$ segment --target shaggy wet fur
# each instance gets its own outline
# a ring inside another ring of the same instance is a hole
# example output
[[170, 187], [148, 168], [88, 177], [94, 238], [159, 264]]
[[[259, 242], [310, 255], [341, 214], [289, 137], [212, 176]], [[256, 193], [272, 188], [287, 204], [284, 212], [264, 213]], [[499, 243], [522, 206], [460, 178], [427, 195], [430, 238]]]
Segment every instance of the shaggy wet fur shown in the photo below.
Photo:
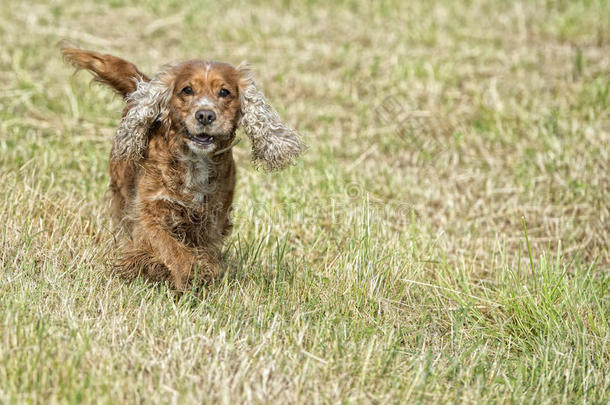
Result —
[[221, 255], [222, 241], [231, 232], [230, 212], [235, 188], [235, 165], [232, 152], [236, 129], [241, 126], [252, 142], [253, 161], [269, 169], [279, 169], [291, 163], [303, 150], [303, 145], [297, 133], [283, 124], [275, 110], [269, 105], [254, 83], [251, 73], [245, 66], [234, 67], [225, 63], [197, 60], [166, 66], [150, 79], [131, 63], [113, 56], [62, 46], [64, 57], [75, 66], [92, 72], [96, 80], [110, 86], [127, 101], [113, 144], [110, 161], [110, 185], [113, 217], [127, 235], [121, 243], [119, 265], [119, 273], [128, 278], [140, 275], [155, 281], [169, 280], [177, 290], [184, 290], [190, 287], [194, 279], [209, 281], [221, 274]]

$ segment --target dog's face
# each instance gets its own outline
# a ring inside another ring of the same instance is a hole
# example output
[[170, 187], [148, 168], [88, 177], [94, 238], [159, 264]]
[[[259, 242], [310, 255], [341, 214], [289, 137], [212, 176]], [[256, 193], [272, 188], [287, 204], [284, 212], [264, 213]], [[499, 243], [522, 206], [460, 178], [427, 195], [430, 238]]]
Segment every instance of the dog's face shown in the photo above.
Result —
[[241, 66], [236, 68], [224, 63], [196, 60], [167, 66], [150, 79], [137, 81], [137, 90], [127, 95], [129, 105], [117, 130], [112, 156], [113, 160], [139, 160], [144, 156], [152, 129], [160, 122], [172, 139], [174, 145], [184, 143], [193, 151], [201, 155], [217, 153], [235, 132], [237, 126], [241, 126], [252, 142], [253, 161], [262, 163], [268, 170], [279, 169], [289, 164], [302, 152], [304, 147], [298, 134], [283, 123], [277, 113], [256, 86], [249, 70]]
[[229, 64], [216, 62], [196, 61], [190, 61], [174, 67], [173, 91], [169, 103], [169, 118], [176, 130], [174, 136], [182, 137], [184, 141], [193, 152], [206, 154], [218, 150], [218, 142], [225, 141], [233, 135], [237, 127], [240, 114], [240, 84], [243, 80], [241, 72]]

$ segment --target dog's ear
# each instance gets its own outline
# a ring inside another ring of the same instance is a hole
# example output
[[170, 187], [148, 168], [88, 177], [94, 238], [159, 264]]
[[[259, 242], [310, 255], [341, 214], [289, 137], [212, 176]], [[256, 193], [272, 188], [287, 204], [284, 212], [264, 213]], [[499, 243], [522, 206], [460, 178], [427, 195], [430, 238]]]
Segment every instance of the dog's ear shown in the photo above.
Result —
[[305, 147], [298, 133], [284, 124], [275, 110], [267, 101], [255, 85], [251, 71], [247, 65], [243, 63], [238, 66], [241, 75], [239, 87], [241, 110], [239, 124], [250, 139], [252, 144], [252, 159], [255, 164], [261, 164], [268, 170], [282, 169], [289, 164], [304, 151]]
[[158, 121], [165, 129], [170, 127], [169, 105], [174, 89], [174, 78], [173, 65], [167, 65], [149, 81], [142, 80], [138, 81], [136, 90], [128, 95], [126, 111], [117, 129], [111, 155], [112, 159], [116, 161], [128, 160], [139, 161], [144, 155], [147, 148], [150, 129]]

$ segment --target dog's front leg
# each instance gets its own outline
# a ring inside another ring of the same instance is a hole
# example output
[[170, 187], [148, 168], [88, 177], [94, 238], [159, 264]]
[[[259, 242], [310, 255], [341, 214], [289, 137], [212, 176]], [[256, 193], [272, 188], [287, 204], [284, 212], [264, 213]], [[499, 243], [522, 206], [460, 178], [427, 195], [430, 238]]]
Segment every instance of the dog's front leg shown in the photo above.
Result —
[[150, 246], [153, 254], [159, 262], [163, 263], [169, 270], [172, 284], [178, 291], [184, 291], [189, 289], [191, 281], [195, 278], [205, 281], [211, 281], [220, 275], [221, 269], [220, 254], [213, 249], [195, 251], [187, 247], [158, 224], [144, 221], [135, 231], [138, 240], [145, 239]]
[[193, 276], [193, 272], [196, 261], [195, 255], [185, 246], [166, 231], [156, 224], [143, 224], [141, 228], [137, 229], [138, 239], [146, 239], [151, 248], [152, 252], [156, 258], [168, 268], [173, 286], [180, 291], [184, 291], [188, 289], [191, 280]]

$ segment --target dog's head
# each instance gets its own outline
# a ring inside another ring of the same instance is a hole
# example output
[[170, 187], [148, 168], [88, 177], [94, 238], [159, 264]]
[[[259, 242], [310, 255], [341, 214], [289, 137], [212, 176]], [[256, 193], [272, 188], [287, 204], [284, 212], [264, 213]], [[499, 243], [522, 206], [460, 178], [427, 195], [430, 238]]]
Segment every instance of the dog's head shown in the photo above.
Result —
[[241, 126], [252, 142], [253, 160], [269, 169], [278, 169], [284, 167], [303, 151], [303, 144], [298, 134], [283, 124], [277, 113], [267, 102], [256, 86], [249, 69], [244, 66], [234, 67], [225, 63], [196, 60], [167, 66], [148, 81], [143, 79], [138, 82], [136, 90], [127, 96], [128, 108], [118, 128], [112, 156], [116, 160], [138, 160], [145, 154], [151, 129], [155, 127], [166, 128], [168, 136], [177, 137], [172, 141], [186, 144], [193, 152], [204, 155], [218, 152], [220, 143], [225, 144], [234, 134], [237, 127]]

